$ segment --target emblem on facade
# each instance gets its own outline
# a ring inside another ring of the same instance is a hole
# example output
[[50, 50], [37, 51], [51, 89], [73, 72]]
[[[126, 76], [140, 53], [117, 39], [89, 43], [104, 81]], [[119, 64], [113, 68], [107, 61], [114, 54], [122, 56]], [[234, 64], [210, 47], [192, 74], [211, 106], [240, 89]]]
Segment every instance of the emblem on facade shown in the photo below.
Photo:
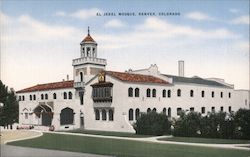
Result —
[[104, 82], [105, 82], [105, 73], [104, 72], [100, 72], [98, 76], [98, 79], [99, 83]]

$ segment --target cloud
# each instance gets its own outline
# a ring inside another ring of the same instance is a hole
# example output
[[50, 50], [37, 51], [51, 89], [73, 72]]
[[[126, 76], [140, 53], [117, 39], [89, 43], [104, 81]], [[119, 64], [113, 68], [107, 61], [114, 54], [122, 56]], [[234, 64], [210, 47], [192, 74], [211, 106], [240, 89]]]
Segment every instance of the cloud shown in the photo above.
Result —
[[124, 27], [127, 25], [121, 21], [117, 19], [112, 19], [114, 20], [111, 20], [106, 23], [105, 24], [104, 26], [108, 28], [119, 28]]
[[249, 20], [250, 22], [249, 15], [244, 15], [239, 17], [238, 17], [232, 20], [231, 21], [232, 24], [244, 24], [249, 25]]
[[201, 21], [206, 20], [210, 21], [215, 19], [214, 18], [209, 16], [210, 15], [207, 15], [201, 12], [195, 11], [196, 12], [191, 12], [186, 15], [186, 17], [191, 19]]
[[55, 14], [55, 16], [64, 17], [68, 17], [75, 18], [83, 20], [89, 19], [90, 18], [96, 16], [97, 13], [101, 13], [103, 11], [97, 8], [91, 8], [89, 9], [84, 9], [78, 10], [74, 12], [68, 13], [61, 11], [57, 11]]

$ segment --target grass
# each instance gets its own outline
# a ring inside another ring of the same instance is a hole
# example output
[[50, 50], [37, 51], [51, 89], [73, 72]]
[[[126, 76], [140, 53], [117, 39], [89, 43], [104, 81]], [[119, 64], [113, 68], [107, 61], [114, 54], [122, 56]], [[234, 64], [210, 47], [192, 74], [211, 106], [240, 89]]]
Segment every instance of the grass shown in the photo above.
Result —
[[104, 131], [89, 130], [77, 129], [76, 130], [72, 130], [67, 132], [76, 133], [88, 134], [97, 135], [110, 136], [125, 137], [139, 138], [148, 137], [152, 137], [152, 135], [140, 135], [133, 133], [118, 132]]
[[60, 150], [88, 153], [97, 154], [110, 155], [118, 157], [181, 157], [209, 157], [213, 156], [228, 157], [247, 157], [250, 155], [250, 151], [239, 150], [229, 149], [221, 149], [204, 147], [190, 146], [179, 145], [163, 144], [136, 141], [126, 140], [112, 139], [92, 137], [88, 137], [72, 135], [68, 135], [52, 134], [46, 133], [42, 136], [37, 138], [9, 143], [10, 145], [30, 147]]
[[162, 138], [157, 140], [168, 141], [184, 142], [193, 143], [199, 143], [216, 144], [250, 144], [250, 140], [244, 140], [228, 139], [224, 139], [208, 138], [204, 138], [188, 137], [174, 137], [170, 138]]

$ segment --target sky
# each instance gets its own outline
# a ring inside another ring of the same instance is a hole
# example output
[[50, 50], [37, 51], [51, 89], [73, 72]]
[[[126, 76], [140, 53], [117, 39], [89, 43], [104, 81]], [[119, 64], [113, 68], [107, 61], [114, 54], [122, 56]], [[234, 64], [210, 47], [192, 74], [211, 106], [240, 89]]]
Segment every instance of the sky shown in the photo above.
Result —
[[[72, 59], [80, 58], [80, 43], [87, 34], [87, 27], [90, 26], [90, 34], [98, 44], [97, 54], [99, 58], [103, 58], [107, 59], [107, 70], [122, 71], [130, 69], [134, 70], [147, 68], [152, 64], [156, 64], [160, 72], [166, 74], [178, 75], [178, 60], [185, 60], [185, 77], [198, 76], [204, 78], [223, 78], [227, 83], [234, 84], [236, 89], [249, 89], [249, 0], [223, 0], [219, 1], [213, 0], [192, 0], [188, 1], [184, 0], [168, 1], [141, 1], [137, 0], [133, 1], [105, 1], [63, 0], [59, 1], [53, 0], [25, 0], [21, 1], [15, 0], [2, 0], [0, 3], [0, 19], [1, 33], [0, 31], [1, 51], [1, 80], [8, 86], [18, 90], [32, 86], [37, 84], [60, 81], [68, 75], [73, 79], [73, 74]], [[136, 15], [134, 16], [120, 16], [119, 13], [128, 13]], [[138, 15], [141, 13], [153, 13], [156, 15]], [[111, 13], [114, 15], [104, 16], [105, 13]], [[167, 13], [177, 13], [177, 15], [167, 15]], [[159, 14], [165, 12], [165, 17]]]

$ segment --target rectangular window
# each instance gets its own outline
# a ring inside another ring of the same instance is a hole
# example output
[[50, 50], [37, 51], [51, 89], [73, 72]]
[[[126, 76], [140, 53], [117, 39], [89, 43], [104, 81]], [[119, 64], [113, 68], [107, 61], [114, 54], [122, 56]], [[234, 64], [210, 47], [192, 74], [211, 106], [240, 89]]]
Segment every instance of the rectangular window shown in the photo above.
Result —
[[212, 107], [211, 110], [213, 112], [215, 112], [215, 107]]
[[205, 112], [205, 107], [202, 107], [201, 109], [201, 113], [204, 114]]
[[228, 109], [229, 112], [233, 111], [232, 110], [231, 106], [229, 106]]
[[194, 107], [191, 107], [190, 110], [190, 112], [194, 112]]
[[182, 111], [182, 108], [177, 108], [177, 115], [180, 115]]

